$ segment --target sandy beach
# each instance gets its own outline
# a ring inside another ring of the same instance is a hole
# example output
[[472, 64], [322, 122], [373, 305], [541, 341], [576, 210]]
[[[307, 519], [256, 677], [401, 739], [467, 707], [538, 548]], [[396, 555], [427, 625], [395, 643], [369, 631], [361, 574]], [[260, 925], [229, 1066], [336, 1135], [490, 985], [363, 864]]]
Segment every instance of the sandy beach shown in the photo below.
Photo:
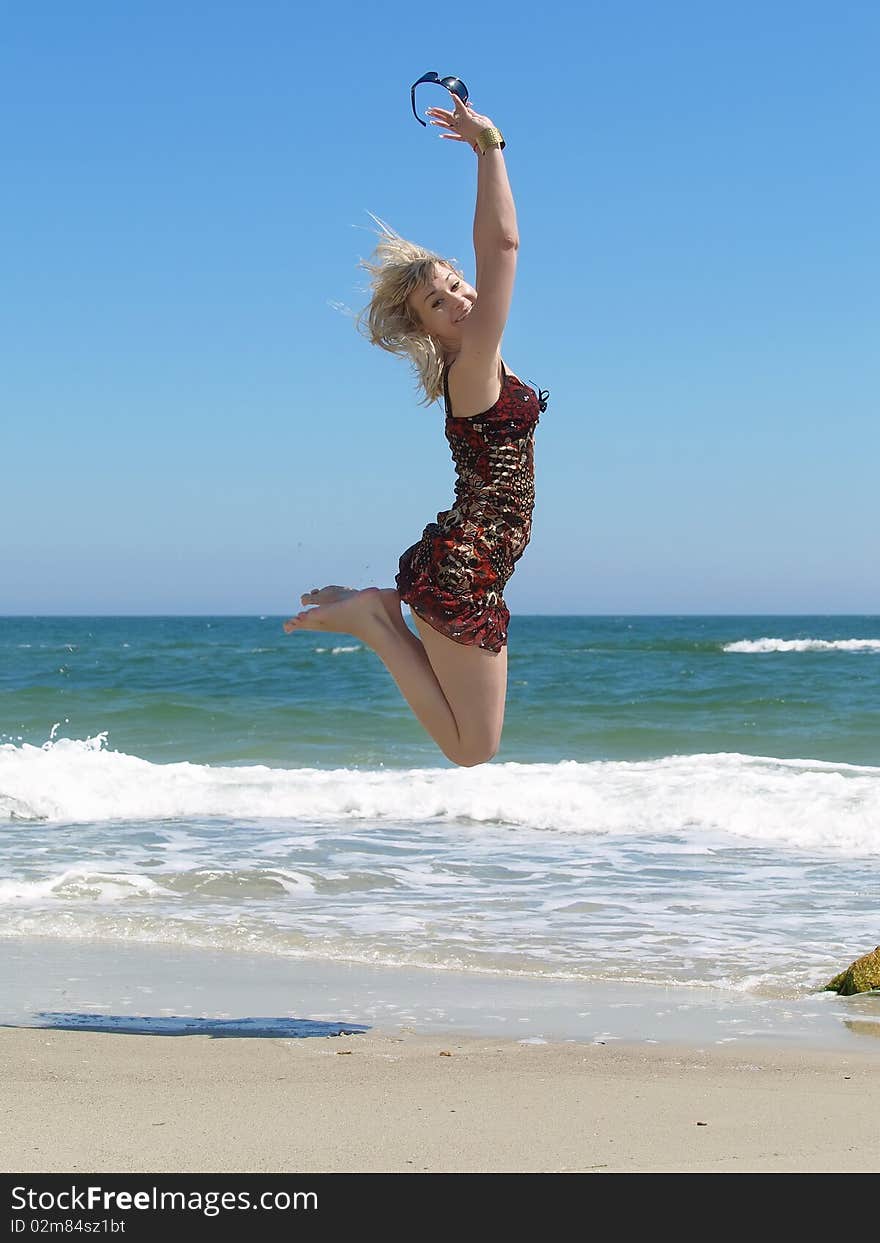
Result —
[[406, 1030], [303, 1039], [174, 1037], [8, 1028], [0, 1031], [0, 1087], [5, 1115], [0, 1144], [0, 1167], [15, 1172], [396, 1172], [877, 1171], [880, 1166], [880, 1089], [876, 1054], [869, 1051], [701, 1048], [575, 1043], [532, 1044], [506, 1040], [417, 1034]]

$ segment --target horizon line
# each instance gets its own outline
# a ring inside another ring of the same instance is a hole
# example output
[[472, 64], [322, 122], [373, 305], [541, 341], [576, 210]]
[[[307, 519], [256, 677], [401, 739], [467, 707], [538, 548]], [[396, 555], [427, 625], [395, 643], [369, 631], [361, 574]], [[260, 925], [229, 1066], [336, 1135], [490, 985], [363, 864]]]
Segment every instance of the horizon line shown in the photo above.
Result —
[[[849, 611], [833, 612], [770, 612], [764, 611], [742, 612], [708, 612], [687, 610], [672, 612], [630, 612], [612, 610], [592, 613], [569, 612], [561, 613], [516, 613], [514, 618], [598, 618], [621, 617], [664, 618], [697, 617], [714, 618], [757, 617], [802, 618], [837, 617], [880, 618], [880, 611], [856, 612]], [[149, 613], [43, 613], [21, 612], [17, 613], [0, 613], [0, 621], [28, 619], [33, 620], [58, 620], [71, 619], [116, 620], [215, 618], [268, 620], [288, 617], [288, 613], [215, 612]]]

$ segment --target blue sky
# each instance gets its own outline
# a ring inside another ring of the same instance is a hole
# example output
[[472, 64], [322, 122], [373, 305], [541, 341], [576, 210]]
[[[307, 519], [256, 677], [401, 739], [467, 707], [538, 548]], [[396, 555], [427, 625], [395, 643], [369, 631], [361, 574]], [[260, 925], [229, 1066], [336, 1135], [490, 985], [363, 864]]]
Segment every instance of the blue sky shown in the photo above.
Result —
[[538, 502], [532, 543], [506, 593], [517, 612], [880, 612], [878, 560], [878, 165], [876, 157], [878, 6], [871, 2], [611, 3], [455, 6], [215, 2], [43, 2], [5, 6], [0, 61], [4, 187], [0, 205], [0, 404], [4, 513], [0, 543], [0, 613], [286, 613], [304, 590], [325, 582], [391, 585], [399, 554], [451, 498], [453, 478], [439, 407], [420, 408], [407, 366], [367, 345], [334, 303], [361, 308], [371, 210], [408, 235], [471, 266], [475, 156], [414, 122], [408, 85], [427, 68], [464, 77], [475, 105], [504, 129], [521, 233], [518, 285], [503, 354], [517, 373], [552, 392], [536, 441]]

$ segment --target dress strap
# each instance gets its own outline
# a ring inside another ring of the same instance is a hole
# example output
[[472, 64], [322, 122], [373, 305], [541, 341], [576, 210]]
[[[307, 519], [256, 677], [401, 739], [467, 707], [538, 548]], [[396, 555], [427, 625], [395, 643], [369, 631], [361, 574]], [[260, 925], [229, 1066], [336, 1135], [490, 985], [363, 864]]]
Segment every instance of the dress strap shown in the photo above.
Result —
[[[451, 404], [449, 395], [448, 380], [448, 365], [444, 365], [443, 370], [443, 384], [445, 413], [448, 418], [452, 418]], [[507, 377], [507, 373], [501, 358], [502, 380], [502, 390]]]

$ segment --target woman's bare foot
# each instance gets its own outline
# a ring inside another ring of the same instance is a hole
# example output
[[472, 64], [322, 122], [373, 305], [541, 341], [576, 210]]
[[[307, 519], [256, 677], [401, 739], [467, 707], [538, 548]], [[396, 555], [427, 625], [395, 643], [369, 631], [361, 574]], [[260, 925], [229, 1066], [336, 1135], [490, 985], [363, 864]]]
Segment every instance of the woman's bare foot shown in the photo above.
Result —
[[332, 585], [319, 589], [315, 589], [301, 595], [301, 603], [305, 606], [320, 606], [336, 602], [353, 592], [358, 590], [354, 588]]
[[[357, 594], [357, 589], [335, 585], [331, 585], [302, 594], [301, 599], [302, 605], [322, 607], [336, 603]], [[392, 624], [399, 630], [411, 634], [402, 616], [400, 596], [395, 588], [373, 589], [377, 590], [383, 606]]]
[[[353, 635], [369, 643], [375, 635], [377, 627], [387, 626], [389, 622], [388, 613], [378, 588], [369, 588], [362, 590], [334, 587], [326, 589], [332, 595], [323, 599], [314, 607], [306, 609], [284, 622], [283, 627], [288, 634], [298, 630], [328, 631]], [[309, 599], [313, 596], [323, 596], [323, 592], [309, 593]]]

